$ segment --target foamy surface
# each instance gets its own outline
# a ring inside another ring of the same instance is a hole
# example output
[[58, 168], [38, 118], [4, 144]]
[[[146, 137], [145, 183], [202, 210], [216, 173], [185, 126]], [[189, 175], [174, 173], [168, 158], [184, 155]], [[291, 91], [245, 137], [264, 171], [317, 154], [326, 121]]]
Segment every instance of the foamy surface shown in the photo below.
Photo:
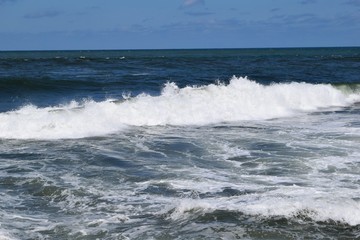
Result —
[[360, 48], [331, 49], [312, 49], [247, 49], [132, 51], [0, 52], [0, 239], [257, 239], [358, 239], [360, 235], [360, 117], [359, 64]]
[[174, 125], [178, 126], [195, 125], [199, 126], [227, 122], [262, 120], [298, 116], [302, 114], [325, 110], [332, 107], [346, 107], [360, 101], [360, 95], [356, 93], [348, 93], [342, 92], [331, 85], [299, 83], [275, 84], [265, 86], [245, 78], [239, 77], [233, 77], [228, 84], [212, 84], [205, 86], [191, 86], [180, 88], [174, 83], [167, 83], [163, 89], [160, 96], [153, 96], [142, 94], [132, 98], [127, 98], [122, 101], [112, 99], [100, 102], [90, 101], [78, 102], [74, 101], [67, 105], [41, 108], [32, 105], [28, 105], [16, 110], [0, 114], [0, 138], [33, 139], [82, 138], [84, 137], [99, 136], [118, 132], [129, 126], [157, 126]]

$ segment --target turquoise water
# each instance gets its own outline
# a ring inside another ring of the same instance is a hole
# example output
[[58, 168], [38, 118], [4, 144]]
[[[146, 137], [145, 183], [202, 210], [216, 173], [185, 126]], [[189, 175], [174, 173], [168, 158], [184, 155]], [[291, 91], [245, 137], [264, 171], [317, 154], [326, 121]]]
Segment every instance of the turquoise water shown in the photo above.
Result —
[[134, 51], [61, 51], [39, 52], [0, 52], [0, 235], [5, 239], [264, 239], [355, 239], [360, 237], [360, 201], [359, 197], [360, 145], [360, 48], [310, 48], [305, 49], [148, 50]]

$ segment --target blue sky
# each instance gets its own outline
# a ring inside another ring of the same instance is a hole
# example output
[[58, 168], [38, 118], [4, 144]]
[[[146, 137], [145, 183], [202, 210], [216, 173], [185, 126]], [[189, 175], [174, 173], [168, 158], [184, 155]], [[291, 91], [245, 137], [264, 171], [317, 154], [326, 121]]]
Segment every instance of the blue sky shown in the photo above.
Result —
[[336, 46], [360, 46], [360, 0], [0, 0], [0, 50], [47, 50], [70, 49], [151, 49], [184, 48], [241, 48], [264, 47], [303, 47]]

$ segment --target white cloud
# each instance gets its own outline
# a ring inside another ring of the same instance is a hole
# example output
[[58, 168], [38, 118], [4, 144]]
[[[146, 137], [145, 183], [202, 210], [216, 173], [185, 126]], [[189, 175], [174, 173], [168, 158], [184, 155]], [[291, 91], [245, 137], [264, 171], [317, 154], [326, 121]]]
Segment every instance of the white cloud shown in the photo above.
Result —
[[30, 19], [47, 18], [57, 17], [58, 16], [62, 14], [61, 12], [54, 10], [45, 10], [43, 11], [42, 11], [25, 15], [24, 17]]
[[358, 0], [348, 0], [346, 3], [346, 4], [356, 6], [360, 6], [360, 1]]
[[16, 2], [18, 0], [0, 0], [0, 5], [1, 5], [5, 4], [9, 2], [10, 3], [12, 2]]
[[191, 7], [197, 5], [204, 5], [205, 3], [205, 1], [203, 0], [183, 0], [183, 2], [182, 6], [185, 7]]

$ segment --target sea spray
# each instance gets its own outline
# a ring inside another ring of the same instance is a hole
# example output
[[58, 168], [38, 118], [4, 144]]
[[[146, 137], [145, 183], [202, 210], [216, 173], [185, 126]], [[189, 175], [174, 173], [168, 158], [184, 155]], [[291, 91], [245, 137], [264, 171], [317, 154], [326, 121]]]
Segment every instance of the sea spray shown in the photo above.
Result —
[[166, 83], [159, 96], [152, 96], [144, 93], [132, 98], [125, 98], [123, 102], [110, 100], [97, 102], [91, 100], [80, 103], [74, 101], [67, 105], [41, 108], [31, 105], [26, 106], [14, 111], [0, 113], [0, 138], [13, 138], [26, 139], [30, 138], [41, 139], [76, 138], [104, 135], [120, 131], [127, 126], [186, 125], [203, 125], [227, 122], [261, 120], [294, 116], [306, 112], [311, 112], [330, 107], [343, 107], [348, 106], [360, 100], [360, 95], [353, 92], [347, 94], [328, 84], [291, 83], [263, 85], [243, 77], [233, 77], [228, 84], [211, 84], [204, 86], [188, 86], [180, 89], [174, 82]]

